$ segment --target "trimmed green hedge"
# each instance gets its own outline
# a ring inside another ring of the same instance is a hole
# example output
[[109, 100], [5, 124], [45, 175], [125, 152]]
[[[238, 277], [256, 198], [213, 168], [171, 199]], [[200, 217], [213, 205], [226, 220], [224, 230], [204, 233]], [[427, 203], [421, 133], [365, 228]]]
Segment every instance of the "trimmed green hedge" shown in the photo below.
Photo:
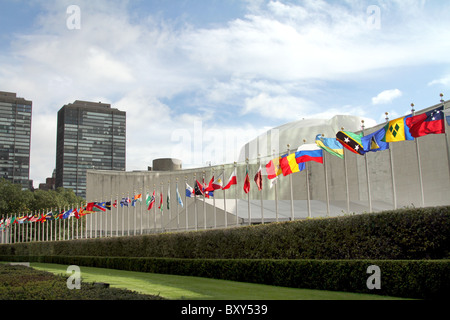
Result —
[[[273, 259], [269, 260], [243, 259], [214, 260], [210, 259], [174, 259], [152, 258], [102, 257], [61, 256], [17, 256], [12, 259], [18, 261], [24, 261], [107, 268], [131, 271], [203, 277], [288, 287], [375, 294], [398, 297], [424, 299], [448, 299], [450, 295], [450, 260], [422, 260], [418, 261], [392, 260], [287, 260]], [[367, 281], [372, 274], [367, 272], [367, 268], [372, 265], [377, 265], [381, 271], [381, 289], [367, 289]], [[11, 257], [2, 256], [0, 260], [11, 261]]]
[[312, 219], [227, 229], [112, 238], [90, 239], [56, 242], [22, 243], [7, 245], [0, 245], [0, 255], [29, 255], [34, 256], [47, 255], [102, 256], [129, 257], [155, 257], [193, 259], [369, 259], [399, 259], [403, 260], [442, 259], [450, 258], [450, 206], [442, 207], [406, 209], [325, 219]]

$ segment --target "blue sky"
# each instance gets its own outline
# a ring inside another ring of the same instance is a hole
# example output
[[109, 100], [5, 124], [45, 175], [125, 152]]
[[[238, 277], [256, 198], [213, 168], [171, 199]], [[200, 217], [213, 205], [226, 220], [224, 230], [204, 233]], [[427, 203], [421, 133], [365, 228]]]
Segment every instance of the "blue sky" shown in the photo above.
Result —
[[[15, 92], [20, 96], [33, 101], [31, 176], [36, 186], [51, 174], [55, 166], [56, 132], [56, 113], [64, 105], [77, 100], [102, 101], [127, 112], [127, 170], [145, 170], [156, 157], [180, 157], [185, 167], [204, 165], [209, 161], [220, 164], [234, 161], [242, 145], [270, 128], [304, 118], [328, 118], [340, 114], [349, 114], [371, 119], [370, 124], [383, 123], [385, 111], [393, 118], [408, 113], [412, 102], [420, 109], [439, 103], [439, 93], [449, 96], [450, 78], [450, 19], [450, 2], [434, 0], [350, 0], [336, 1], [314, 0], [292, 1], [246, 0], [92, 0], [0, 0], [0, 90]], [[67, 11], [70, 4], [79, 7], [79, 16]], [[69, 29], [68, 22], [80, 21], [79, 28]], [[211, 154], [213, 149], [220, 149], [220, 156]]]

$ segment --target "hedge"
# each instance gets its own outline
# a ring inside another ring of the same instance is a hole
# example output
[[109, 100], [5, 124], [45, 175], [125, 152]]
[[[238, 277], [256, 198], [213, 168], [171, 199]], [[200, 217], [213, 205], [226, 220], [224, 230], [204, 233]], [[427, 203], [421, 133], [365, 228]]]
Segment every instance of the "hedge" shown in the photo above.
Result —
[[[234, 259], [176, 259], [154, 258], [104, 257], [62, 256], [15, 256], [12, 260], [85, 266], [144, 272], [203, 277], [298, 288], [373, 294], [396, 297], [423, 299], [448, 299], [450, 295], [450, 260], [326, 260]], [[368, 289], [367, 280], [373, 274], [367, 272], [368, 266], [375, 265], [381, 269], [381, 289]], [[0, 260], [11, 260], [11, 256], [0, 256]]]
[[450, 259], [450, 206], [445, 207], [416, 208], [322, 219], [311, 219], [235, 228], [127, 237], [83, 239], [68, 241], [8, 244], [0, 245], [0, 255], [19, 255], [26, 256], [53, 255], [135, 257], [152, 257], [190, 259], [318, 259], [322, 260], [345, 259], [406, 260], [435, 259]]

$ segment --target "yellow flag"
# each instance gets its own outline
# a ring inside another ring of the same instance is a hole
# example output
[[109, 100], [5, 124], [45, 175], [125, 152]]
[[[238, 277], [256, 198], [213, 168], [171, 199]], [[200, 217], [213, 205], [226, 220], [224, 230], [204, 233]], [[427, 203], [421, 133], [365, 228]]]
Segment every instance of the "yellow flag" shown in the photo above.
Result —
[[389, 143], [392, 142], [397, 142], [407, 140], [411, 140], [415, 139], [410, 135], [409, 129], [405, 124], [405, 119], [408, 117], [403, 117], [398, 119], [390, 121], [385, 127], [386, 134], [384, 139], [382, 141]]

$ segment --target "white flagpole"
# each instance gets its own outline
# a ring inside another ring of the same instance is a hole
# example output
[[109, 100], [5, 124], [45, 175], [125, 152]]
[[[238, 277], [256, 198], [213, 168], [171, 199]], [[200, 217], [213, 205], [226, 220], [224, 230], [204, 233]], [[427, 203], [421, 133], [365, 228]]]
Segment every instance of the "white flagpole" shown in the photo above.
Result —
[[[225, 228], [229, 227], [228, 226], [228, 223], [226, 207], [226, 190], [223, 190], [224, 202], [224, 216]], [[225, 165], [223, 165], [223, 173], [224, 173], [223, 177], [225, 178]]]
[[[258, 192], [260, 192], [261, 210], [261, 223], [264, 224], [264, 215], [263, 198], [263, 189], [262, 189]], [[261, 158], [261, 154], [258, 154], [258, 162], [259, 164], [258, 173], [261, 169], [261, 185], [262, 183], [262, 173]]]
[[[235, 199], [236, 215], [236, 228], [238, 225], [238, 201], [237, 196], [238, 198], [237, 193], [237, 184], [235, 187]], [[234, 167], [236, 171], [236, 180], [237, 178], [237, 162], [234, 162]]]
[[[311, 212], [310, 194], [309, 179], [309, 163], [307, 162], [305, 163], [306, 175], [306, 181], [307, 199], [307, 203], [308, 217], [310, 218], [312, 217]], [[306, 142], [306, 141], [304, 138], [303, 141], [304, 145]]]
[[203, 172], [203, 176], [202, 174], [203, 182], [203, 207], [204, 223], [204, 227], [205, 231], [207, 229], [206, 212], [206, 201], [205, 186], [205, 182], [206, 174], [204, 169]]
[[140, 225], [141, 229], [140, 233], [142, 236], [143, 232], [143, 214], [144, 198], [145, 190], [144, 186], [144, 182], [143, 181], [143, 185], [141, 189], [141, 195], [140, 216]]
[[196, 173], [194, 173], [194, 201], [195, 217], [195, 229], [197, 232], [198, 228], [198, 218], [197, 201], [197, 197], [195, 187], [198, 186], [196, 182]]
[[[247, 195], [248, 209], [248, 225], [251, 225], [251, 215], [250, 198], [250, 189]], [[248, 175], [250, 181], [249, 164], [249, 160], [247, 157], [246, 162], [246, 172]], [[245, 184], [245, 181], [244, 182]]]
[[[418, 139], [414, 139], [416, 147], [416, 151], [418, 164], [419, 182], [421, 197], [421, 206], [424, 207], [425, 203], [424, 196], [423, 183], [422, 170], [420, 152], [419, 143]], [[412, 116], [415, 116], [414, 104], [413, 103], [411, 104], [412, 110]]]
[[188, 179], [187, 181], [187, 176], [185, 176], [185, 189], [184, 187], [185, 191], [185, 228], [187, 232], [188, 228], [188, 209], [187, 196], [186, 191], [187, 183]]
[[[213, 191], [213, 199], [214, 215], [214, 229], [218, 228], [217, 227], [217, 213], [215, 199], [215, 191]], [[212, 167], [212, 179], [214, 183], [215, 175], [215, 171]]]
[[[394, 144], [390, 142], [389, 147], [389, 152], [390, 164], [391, 174], [392, 180], [391, 178], [392, 183], [393, 197], [393, 207], [395, 211], [397, 209], [397, 205], [396, 186], [395, 181], [394, 168], [393, 155], [392, 148]], [[387, 112], [385, 113], [386, 117], [386, 123], [389, 123], [389, 116], [388, 118], [389, 113]]]
[[156, 221], [157, 223], [156, 216], [156, 211], [157, 203], [156, 196], [157, 198], [156, 191], [156, 184], [154, 184], [155, 196], [154, 209], [153, 207], [154, 211], [154, 231], [156, 234]]
[[[327, 200], [327, 217], [330, 217], [330, 208], [329, 191], [328, 180], [327, 163], [326, 152], [322, 151], [323, 155], [323, 161], [325, 180], [326, 202]], [[324, 136], [323, 134], [322, 136]]]
[[[370, 178], [368, 162], [367, 153], [363, 155], [364, 156], [366, 172], [367, 184], [368, 199], [369, 213], [373, 212], [372, 207], [371, 188], [370, 185]], [[363, 136], [364, 134], [364, 128], [365, 130], [364, 120], [361, 120], [362, 126], [361, 125]]]
[[180, 204], [178, 200], [178, 198], [180, 195], [180, 191], [178, 189], [178, 178], [176, 178], [176, 189], [177, 203], [177, 231], [180, 231]]
[[[290, 191], [291, 213], [291, 221], [294, 221], [295, 219], [294, 209], [293, 196], [293, 190], [292, 173], [290, 176], [289, 174]], [[287, 147], [288, 147], [287, 151], [288, 157], [290, 153], [290, 144], [288, 144]]]
[[[278, 177], [277, 175], [274, 179], [275, 186], [275, 204], [276, 218], [276, 222], [279, 222], [278, 203], [278, 192], [277, 188], [278, 182]], [[273, 159], [275, 159], [276, 155], [275, 150], [273, 150]], [[275, 168], [275, 174], [277, 174], [278, 170], [279, 169]]]
[[[346, 193], [347, 211], [348, 215], [350, 212], [350, 198], [348, 180], [348, 172], [346, 159], [345, 152], [346, 154], [345, 148], [343, 148], [343, 152], [344, 168], [345, 177]], [[343, 127], [340, 129], [343, 131], [346, 129]]]

